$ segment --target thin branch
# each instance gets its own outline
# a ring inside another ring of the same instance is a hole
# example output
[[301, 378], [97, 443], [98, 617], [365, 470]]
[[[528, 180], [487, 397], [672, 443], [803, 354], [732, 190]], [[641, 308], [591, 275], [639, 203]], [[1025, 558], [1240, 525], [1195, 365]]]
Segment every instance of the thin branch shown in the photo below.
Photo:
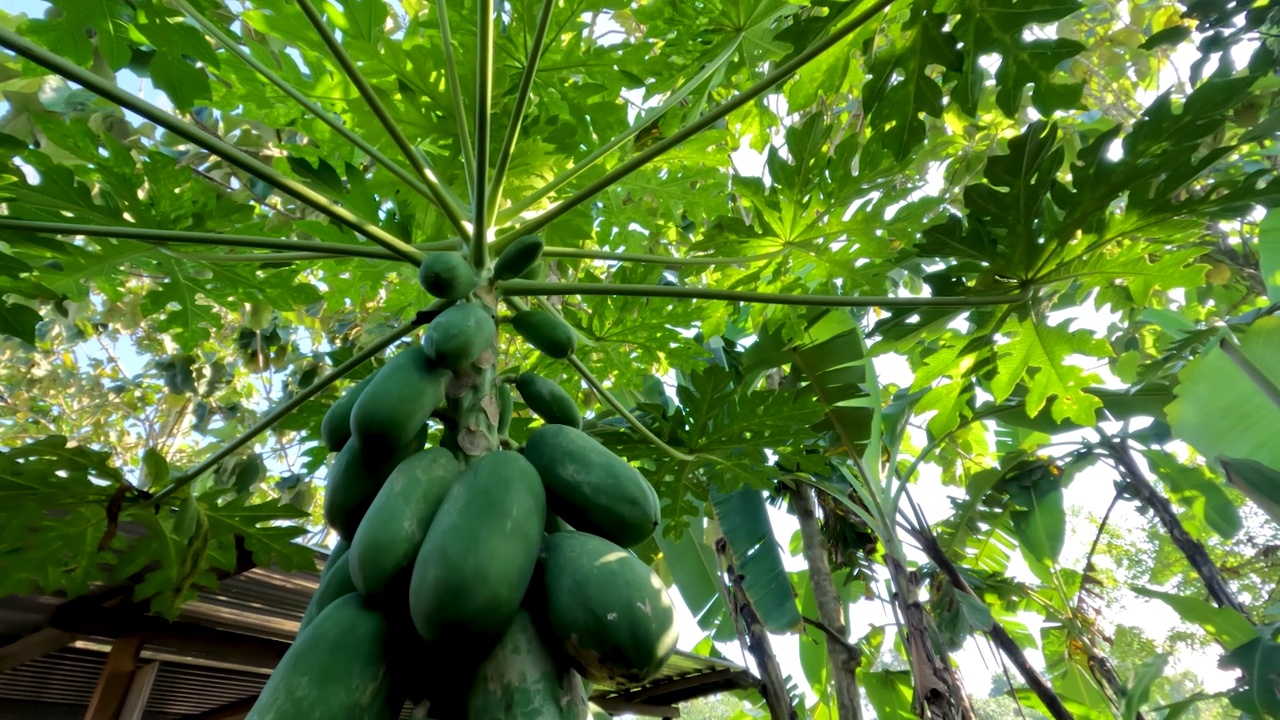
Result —
[[477, 4], [477, 53], [475, 101], [475, 152], [476, 172], [473, 181], [473, 210], [474, 228], [471, 236], [470, 259], [473, 266], [479, 272], [488, 265], [489, 220], [487, 192], [489, 188], [488, 177], [493, 58], [493, 24], [494, 0], [479, 0]]
[[487, 219], [487, 225], [492, 226], [495, 221], [497, 208], [500, 203], [506, 176], [509, 168], [512, 153], [518, 137], [530, 93], [542, 53], [549, 22], [556, 0], [544, 0], [537, 22], [534, 35], [529, 47], [528, 58], [524, 68], [507, 129], [494, 169], [489, 188]]
[[[987, 632], [992, 641], [1013, 664], [1029, 687], [1036, 695], [1054, 720], [1074, 720], [1073, 716], [1051, 686], [1032, 664], [1001, 624], [993, 619], [991, 628]], [[925, 554], [943, 573], [957, 591], [974, 598], [981, 602], [955, 565], [945, 553], [927, 525], [921, 525], [909, 531]]]
[[588, 259], [636, 263], [656, 264], [668, 266], [703, 266], [748, 264], [774, 259], [785, 253], [785, 248], [773, 252], [749, 256], [733, 257], [716, 257], [712, 256], [692, 257], [679, 257], [651, 254], [643, 254], [560, 247], [545, 247], [542, 253], [542, 257], [554, 257]]
[[1259, 368], [1245, 355], [1233, 339], [1229, 338], [1224, 338], [1219, 341], [1219, 346], [1224, 353], [1273, 404], [1280, 408], [1280, 388]]
[[0, 45], [29, 60], [142, 117], [217, 156], [234, 166], [280, 189], [300, 201], [411, 262], [420, 263], [423, 256], [409, 245], [369, 221], [359, 217], [344, 207], [297, 181], [285, 176], [230, 144], [215, 137], [106, 81], [94, 74], [30, 42], [7, 29], [0, 27]]
[[543, 295], [591, 295], [697, 299], [782, 305], [825, 307], [969, 307], [1016, 304], [1029, 300], [1032, 294], [1029, 289], [1017, 294], [962, 297], [843, 296], [778, 293], [764, 293], [692, 287], [601, 283], [565, 283], [511, 280], [498, 282], [496, 286], [499, 292], [508, 297]]
[[740, 44], [743, 35], [739, 34], [732, 39], [724, 50], [678, 90], [671, 94], [661, 105], [638, 117], [628, 129], [571, 167], [562, 172], [542, 187], [504, 210], [498, 220], [505, 222], [515, 217], [543, 198], [559, 189], [614, 150], [632, 138], [686, 98], [690, 93], [729, 60]]
[[467, 233], [466, 223], [458, 207], [418, 151], [410, 142], [376, 94], [372, 86], [364, 77], [359, 68], [325, 24], [323, 16], [309, 0], [296, 0], [297, 4], [346, 75], [405, 158], [420, 175], [436, 204], [455, 228], [462, 233]]
[[1109, 522], [1112, 513], [1123, 496], [1123, 492], [1117, 492], [1108, 506], [1100, 522], [1094, 538], [1087, 553], [1081, 574], [1082, 578], [1079, 589], [1077, 590], [1075, 604], [1079, 607], [1084, 590], [1088, 583], [1088, 576], [1093, 563], [1093, 559], [1102, 539], [1103, 534]]
[[[311, 385], [269, 411], [256, 423], [194, 467], [176, 476], [171, 483], [147, 501], [147, 506], [153, 506], [170, 497], [246, 445], [276, 424], [281, 419], [360, 365], [415, 330], [420, 323], [415, 320], [378, 339], [354, 355], [348, 360], [319, 378]], [[428, 310], [434, 310], [446, 304], [437, 301]]]
[[[698, 460], [697, 456], [682, 452], [672, 447], [659, 438], [633, 415], [611, 392], [607, 390], [584, 363], [574, 355], [570, 355], [566, 360], [578, 373], [595, 394], [602, 399], [637, 432], [656, 447], [674, 459], [686, 462]], [[527, 306], [519, 299], [508, 297], [502, 300], [516, 311], [528, 310]]]
[[1126, 442], [1122, 440], [1111, 440], [1102, 445], [1117, 463], [1121, 476], [1143, 504], [1150, 508], [1171, 540], [1203, 582], [1210, 597], [1218, 606], [1232, 608], [1252, 623], [1252, 619], [1243, 604], [1239, 601], [1202, 544], [1188, 533], [1178, 517], [1172, 505], [1147, 479], [1145, 474], [1137, 464]]
[[867, 9], [822, 39], [815, 42], [791, 60], [774, 70], [750, 88], [728, 100], [674, 133], [627, 160], [560, 203], [503, 235], [496, 244], [495, 252], [499, 252], [516, 239], [524, 235], [534, 233], [637, 170], [643, 167], [757, 98], [866, 24], [892, 4], [893, 0], [878, 0]]
[[429, 187], [398, 164], [394, 162], [339, 121], [334, 114], [326, 111], [246, 51], [232, 38], [193, 8], [187, 0], [169, 0], [223, 46], [335, 132], [345, 140], [353, 144], [391, 174], [420, 195], [435, 202], [436, 198]]
[[[229, 234], [188, 231], [179, 231], [127, 226], [110, 226], [32, 221], [0, 217], [0, 230], [22, 231], [54, 235], [73, 235], [130, 239], [158, 245], [182, 244], [292, 251], [300, 251], [310, 254], [335, 257], [355, 257], [386, 260], [403, 260], [402, 256], [386, 250], [364, 246]], [[449, 248], [420, 246], [420, 249], [444, 250]]]
[[464, 177], [470, 194], [475, 175], [475, 160], [466, 115], [466, 108], [462, 93], [448, 18], [447, 0], [437, 0], [436, 4], [445, 61], [446, 81], [449, 88], [454, 106], [454, 113], [464, 169]]

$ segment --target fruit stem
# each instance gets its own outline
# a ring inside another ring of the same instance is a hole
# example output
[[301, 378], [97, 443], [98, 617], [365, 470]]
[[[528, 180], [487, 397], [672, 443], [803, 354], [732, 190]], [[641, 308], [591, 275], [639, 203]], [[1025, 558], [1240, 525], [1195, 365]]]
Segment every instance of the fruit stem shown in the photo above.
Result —
[[511, 280], [496, 283], [497, 292], [508, 298], [526, 296], [569, 295], [634, 296], [642, 297], [698, 299], [782, 305], [825, 307], [969, 307], [1018, 304], [1031, 298], [1032, 290], [1028, 288], [1017, 294], [974, 296], [918, 297], [898, 296], [855, 296], [751, 292], [697, 287], [600, 283], [566, 283]]
[[[672, 447], [659, 438], [624, 407], [621, 403], [594, 375], [579, 358], [571, 354], [566, 360], [578, 373], [587, 385], [642, 436], [660, 450], [676, 460], [688, 462], [698, 460], [697, 456], [684, 453]], [[504, 297], [503, 301], [518, 312], [528, 310], [528, 306], [515, 297]]]
[[135, 113], [141, 117], [217, 156], [241, 170], [270, 184], [299, 201], [371, 240], [412, 263], [420, 264], [423, 253], [369, 221], [359, 217], [338, 203], [255, 159], [229, 143], [207, 133], [194, 125], [172, 115], [67, 60], [52, 53], [5, 28], [0, 27], [0, 45], [103, 98]]
[[296, 0], [298, 5], [343, 71], [405, 158], [420, 175], [436, 204], [455, 228], [465, 234], [467, 227], [456, 200], [450, 196], [417, 149], [413, 146], [377, 96], [369, 82], [365, 78], [354, 61], [325, 24], [323, 16], [309, 0]]

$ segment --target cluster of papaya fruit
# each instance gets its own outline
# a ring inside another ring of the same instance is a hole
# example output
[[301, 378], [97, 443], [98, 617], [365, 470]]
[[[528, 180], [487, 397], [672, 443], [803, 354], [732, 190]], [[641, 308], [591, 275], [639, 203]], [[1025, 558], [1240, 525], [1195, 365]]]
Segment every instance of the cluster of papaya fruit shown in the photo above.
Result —
[[[628, 549], [647, 539], [659, 524], [659, 501], [650, 484], [637, 470], [582, 430], [582, 416], [569, 394], [553, 381], [529, 372], [508, 378], [496, 375], [496, 313], [476, 297], [480, 279], [460, 254], [430, 254], [420, 270], [420, 282], [433, 296], [455, 302], [431, 321], [421, 343], [402, 350], [332, 404], [320, 427], [323, 440], [336, 455], [329, 469], [324, 512], [339, 537], [294, 641], [249, 714], [250, 720], [289, 718], [348, 720], [395, 718], [407, 700], [435, 720], [563, 720], [608, 717], [586, 701], [591, 686], [643, 682], [658, 672], [672, 654], [676, 639], [673, 607], [660, 578]], [[545, 355], [563, 359], [573, 352], [576, 335], [557, 315], [521, 309], [509, 322], [518, 334]], [[533, 235], [514, 244], [494, 263], [489, 281], [520, 276], [537, 263], [543, 241]], [[515, 406], [511, 386], [543, 424], [530, 431], [522, 447], [506, 436]], [[426, 448], [433, 416], [445, 427], [439, 442]]]

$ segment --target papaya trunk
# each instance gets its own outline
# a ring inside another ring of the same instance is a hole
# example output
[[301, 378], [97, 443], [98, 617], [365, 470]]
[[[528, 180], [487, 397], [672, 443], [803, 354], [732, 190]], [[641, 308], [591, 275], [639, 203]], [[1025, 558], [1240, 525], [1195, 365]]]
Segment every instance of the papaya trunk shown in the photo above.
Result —
[[1218, 606], [1231, 608], [1253, 622], [1246, 608], [1238, 599], [1201, 543], [1190, 535], [1180, 521], [1172, 505], [1148, 480], [1134, 458], [1127, 444], [1117, 441], [1106, 444], [1107, 452], [1115, 459], [1122, 476], [1142, 504], [1151, 509], [1174, 544], [1203, 582], [1210, 597]]
[[742, 584], [742, 576], [737, 573], [724, 538], [716, 540], [716, 549], [728, 578], [728, 590], [730, 597], [730, 610], [743, 643], [755, 662], [762, 684], [760, 690], [763, 695], [771, 717], [775, 720], [797, 720], [797, 715], [790, 698], [785, 677], [772, 650], [768, 635]]
[[[495, 334], [490, 344], [473, 363], [455, 372], [446, 392], [448, 415], [453, 418], [454, 426], [449, 434], [449, 443], [464, 464], [486, 453], [498, 449], [499, 443], [498, 433], [501, 405], [498, 389], [497, 360], [499, 351]], [[495, 309], [477, 298], [473, 301], [489, 312], [496, 313]]]
[[836, 700], [837, 717], [841, 720], [860, 720], [860, 701], [856, 673], [861, 661], [859, 653], [850, 644], [838, 642], [847, 638], [844, 607], [833, 580], [829, 559], [829, 547], [819, 528], [813, 492], [807, 485], [801, 484], [790, 491], [792, 505], [800, 526], [804, 554], [820, 620], [836, 637], [828, 637], [826, 644], [829, 665], [831, 669]]
[[902, 618], [906, 634], [904, 645], [906, 649], [914, 683], [913, 709], [922, 720], [975, 720], [961, 680], [945, 648], [935, 641], [936, 632], [928, 613], [918, 599], [915, 584], [902, 561], [891, 554], [886, 554], [886, 561], [894, 588], [894, 602]]

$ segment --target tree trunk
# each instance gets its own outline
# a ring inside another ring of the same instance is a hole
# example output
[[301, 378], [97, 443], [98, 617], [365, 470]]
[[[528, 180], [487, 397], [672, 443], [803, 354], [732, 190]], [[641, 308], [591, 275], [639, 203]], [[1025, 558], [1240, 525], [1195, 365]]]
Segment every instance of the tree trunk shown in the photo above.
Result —
[[947, 650], [935, 641], [936, 633], [929, 615], [917, 598], [916, 585], [907, 569], [897, 557], [886, 553], [886, 562], [894, 587], [894, 603], [901, 614], [906, 631], [905, 645], [914, 683], [913, 709], [922, 720], [974, 720], [974, 714], [966, 695], [960, 676], [952, 664]]
[[786, 679], [772, 650], [768, 635], [742, 585], [742, 576], [737, 573], [724, 538], [719, 538], [716, 543], [716, 550], [724, 564], [729, 584], [730, 610], [748, 651], [753, 657], [762, 681], [761, 691], [773, 720], [798, 720], [787, 689]]
[[808, 568], [810, 581], [818, 609], [819, 618], [828, 632], [838, 637], [828, 637], [826, 643], [827, 654], [832, 673], [836, 703], [837, 717], [841, 720], [860, 720], [860, 700], [856, 672], [861, 662], [860, 655], [852, 645], [848, 645], [843, 603], [835, 586], [829, 562], [829, 548], [820, 530], [816, 515], [816, 505], [812, 488], [799, 483], [790, 493], [792, 504], [799, 522], [803, 545], [803, 552]]
[[1151, 509], [1175, 545], [1202, 580], [1211, 598], [1217, 605], [1235, 610], [1252, 623], [1249, 613], [1238, 599], [1208, 554], [1203, 545], [1189, 534], [1181, 523], [1172, 505], [1147, 479], [1135, 460], [1129, 447], [1121, 442], [1114, 441], [1108, 445], [1109, 454], [1116, 460], [1122, 475], [1142, 503]]

